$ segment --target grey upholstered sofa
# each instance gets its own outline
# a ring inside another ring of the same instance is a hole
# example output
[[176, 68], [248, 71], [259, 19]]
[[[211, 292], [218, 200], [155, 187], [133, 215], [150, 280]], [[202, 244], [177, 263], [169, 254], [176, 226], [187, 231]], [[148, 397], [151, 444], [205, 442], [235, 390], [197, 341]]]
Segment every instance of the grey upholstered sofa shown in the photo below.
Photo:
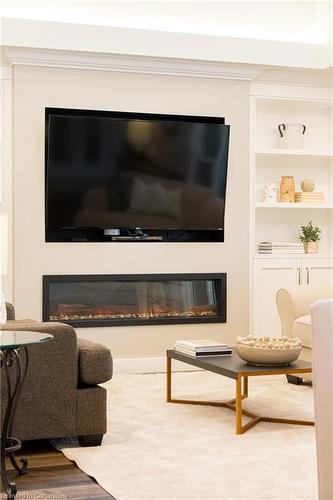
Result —
[[[30, 320], [15, 320], [15, 312], [12, 305], [7, 304], [7, 323], [0, 326], [1, 330], [26, 330], [50, 333], [54, 336], [54, 340], [42, 345], [33, 345], [28, 347], [29, 355], [29, 361], [26, 378], [18, 404], [13, 431], [13, 436], [23, 440], [29, 440], [77, 436], [81, 445], [99, 445], [106, 430], [106, 390], [97, 384], [107, 382], [112, 376], [112, 361], [111, 352], [103, 346], [86, 340], [78, 339], [75, 331], [71, 326], [60, 323], [41, 323]], [[2, 377], [1, 403], [2, 415], [6, 406], [6, 397], [5, 377]]]

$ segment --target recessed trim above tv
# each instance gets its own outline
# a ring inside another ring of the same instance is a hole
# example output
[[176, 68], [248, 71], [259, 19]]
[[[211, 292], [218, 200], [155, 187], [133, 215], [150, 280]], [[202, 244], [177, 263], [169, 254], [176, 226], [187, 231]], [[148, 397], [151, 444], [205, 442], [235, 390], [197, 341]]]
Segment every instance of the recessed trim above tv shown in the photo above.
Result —
[[224, 221], [230, 125], [226, 125], [223, 117], [171, 115], [162, 114], [45, 108], [45, 217], [46, 241], [224, 241]]

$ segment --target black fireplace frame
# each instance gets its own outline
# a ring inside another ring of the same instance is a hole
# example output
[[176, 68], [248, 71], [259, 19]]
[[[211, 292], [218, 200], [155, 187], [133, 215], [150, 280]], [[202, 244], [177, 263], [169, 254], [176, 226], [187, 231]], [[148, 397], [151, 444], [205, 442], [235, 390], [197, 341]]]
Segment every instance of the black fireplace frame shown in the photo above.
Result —
[[50, 319], [49, 302], [49, 284], [57, 282], [89, 282], [98, 281], [103, 282], [112, 280], [123, 281], [130, 281], [147, 280], [151, 281], [172, 280], [197, 280], [201, 279], [208, 280], [216, 280], [219, 312], [217, 316], [213, 317], [169, 318], [162, 318], [142, 319], [134, 318], [126, 319], [122, 318], [85, 320], [61, 321], [74, 327], [87, 327], [130, 326], [172, 324], [215, 323], [225, 323], [227, 319], [227, 277], [226, 273], [194, 273], [180, 274], [125, 274], [71, 275], [43, 275], [43, 308], [42, 310], [44, 322], [57, 322]]

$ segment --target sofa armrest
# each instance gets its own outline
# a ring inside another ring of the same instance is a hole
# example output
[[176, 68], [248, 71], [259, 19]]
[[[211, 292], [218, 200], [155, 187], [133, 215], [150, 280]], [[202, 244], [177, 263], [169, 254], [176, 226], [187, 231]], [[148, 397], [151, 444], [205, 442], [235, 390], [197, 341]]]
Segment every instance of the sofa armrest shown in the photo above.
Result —
[[78, 340], [79, 377], [79, 383], [87, 385], [95, 385], [106, 382], [112, 378], [113, 364], [110, 350], [103, 345], [80, 338]]
[[[27, 331], [47, 333], [53, 335], [54, 339], [50, 342], [28, 346], [30, 361], [27, 376], [28, 382], [35, 386], [35, 380], [38, 386], [40, 380], [44, 380], [45, 386], [49, 386], [51, 392], [52, 386], [55, 391], [59, 391], [58, 379], [61, 375], [61, 391], [69, 390], [75, 391], [77, 387], [78, 372], [77, 351], [77, 339], [75, 330], [70, 326], [66, 324], [55, 322], [38, 322], [31, 320], [13, 320], [1, 326], [1, 330], [18, 331]], [[38, 391], [31, 391], [31, 397], [39, 397]], [[30, 385], [27, 382], [26, 386]]]
[[316, 300], [333, 297], [333, 286], [323, 286], [317, 287], [309, 285], [300, 285], [289, 289], [279, 289], [276, 296], [276, 302], [282, 326], [282, 335], [292, 336], [294, 320], [302, 316], [309, 315], [311, 306]]
[[[29, 361], [26, 377], [18, 403], [15, 422], [14, 434], [24, 440], [49, 437], [70, 436], [76, 435], [76, 416], [77, 412], [76, 401], [78, 378], [78, 357], [76, 332], [71, 326], [55, 322], [43, 323], [25, 320], [21, 321], [9, 321], [0, 328], [7, 330], [25, 330], [48, 333], [54, 336], [52, 341], [27, 346]], [[5, 379], [2, 386], [1, 403], [6, 402]], [[23, 364], [25, 360], [23, 355]]]

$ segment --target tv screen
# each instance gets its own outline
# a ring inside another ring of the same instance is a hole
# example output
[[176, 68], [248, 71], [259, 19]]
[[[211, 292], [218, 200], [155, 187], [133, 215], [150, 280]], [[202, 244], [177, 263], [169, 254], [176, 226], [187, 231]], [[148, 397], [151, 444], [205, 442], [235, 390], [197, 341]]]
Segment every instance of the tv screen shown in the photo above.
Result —
[[229, 136], [229, 126], [224, 124], [224, 118], [202, 117], [77, 110], [46, 108], [46, 228], [109, 228], [177, 230], [199, 230], [224, 229], [224, 218]]

